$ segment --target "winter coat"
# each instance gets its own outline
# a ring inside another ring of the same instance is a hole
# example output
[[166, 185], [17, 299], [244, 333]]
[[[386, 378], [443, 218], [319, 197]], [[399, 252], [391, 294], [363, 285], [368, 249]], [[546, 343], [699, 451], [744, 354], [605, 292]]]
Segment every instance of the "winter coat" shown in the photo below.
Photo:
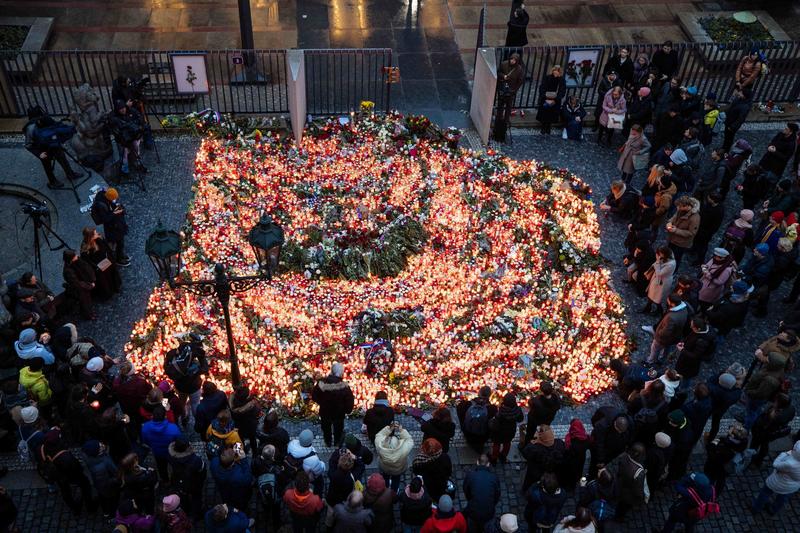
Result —
[[415, 460], [412, 467], [413, 473], [422, 477], [424, 485], [431, 496], [431, 498], [437, 501], [446, 491], [447, 483], [453, 471], [451, 459], [448, 454], [441, 453], [436, 459], [430, 460], [420, 460], [425, 456], [418, 456]]
[[354, 409], [354, 397], [352, 391], [347, 382], [335, 376], [330, 375], [325, 378], [317, 382], [312, 392], [312, 400], [319, 405], [319, 414], [321, 419], [326, 420], [335, 420], [342, 419]]
[[706, 311], [706, 315], [710, 325], [714, 327], [720, 335], [726, 335], [732, 330], [742, 326], [746, 317], [749, 304], [749, 300], [738, 301], [734, 301], [730, 299], [724, 299]]
[[131, 474], [125, 474], [122, 479], [120, 499], [133, 499], [139, 508], [145, 508], [153, 503], [155, 496], [155, 488], [158, 482], [157, 474], [153, 469], [147, 468], [140, 468]]
[[[625, 450], [632, 440], [634, 424], [632, 419], [623, 412], [611, 406], [605, 406], [599, 408], [592, 418], [594, 423], [591, 435], [592, 441], [592, 459], [593, 463], [607, 464]], [[629, 429], [620, 434], [613, 425], [615, 419], [622, 414], [628, 418]]]
[[394, 502], [396, 498], [396, 492], [390, 488], [385, 486], [381, 493], [375, 493], [367, 486], [364, 495], [364, 506], [373, 512], [373, 521], [369, 531], [376, 533], [387, 533], [395, 530], [394, 517]]
[[391, 475], [401, 475], [408, 469], [408, 457], [414, 445], [412, 436], [406, 429], [401, 428], [393, 434], [391, 427], [386, 426], [377, 433], [374, 442], [378, 456], [378, 467], [381, 472]]
[[779, 132], [772, 139], [769, 144], [777, 149], [774, 152], [766, 151], [759, 162], [760, 167], [780, 178], [784, 172], [789, 160], [795, 154], [797, 134], [793, 133], [787, 137], [783, 132]]
[[420, 429], [423, 433], [422, 441], [428, 438], [433, 438], [441, 444], [444, 453], [449, 453], [450, 441], [455, 436], [455, 423], [451, 421], [441, 421], [433, 418], [420, 424]]
[[138, 514], [122, 515], [117, 511], [115, 519], [115, 523], [118, 525], [124, 525], [129, 533], [149, 533], [154, 531], [156, 521], [153, 515]]
[[394, 419], [394, 411], [387, 400], [377, 400], [374, 406], [368, 409], [365, 414], [363, 420], [363, 424], [366, 425], [368, 437], [370, 442], [374, 442], [376, 436], [379, 431], [390, 424]]
[[679, 66], [679, 59], [677, 50], [673, 49], [665, 53], [663, 49], [658, 49], [653, 54], [651, 62], [651, 66], [656, 68], [662, 77], [670, 78], [677, 70]]
[[93, 483], [98, 493], [105, 493], [116, 490], [119, 486], [118, 473], [118, 469], [114, 462], [108, 454], [104, 453], [96, 456], [84, 455], [85, 462]]
[[719, 385], [719, 378], [722, 373], [716, 373], [709, 377], [706, 382], [708, 388], [712, 406], [711, 410], [712, 414], [723, 415], [732, 406], [738, 402], [742, 393], [742, 389], [736, 386], [731, 389], [726, 389]]
[[319, 496], [310, 491], [304, 494], [299, 494], [294, 487], [287, 489], [283, 496], [283, 500], [290, 513], [294, 515], [307, 517], [319, 514], [324, 506], [323, 501]]
[[668, 220], [668, 224], [672, 225], [673, 231], [667, 233], [667, 240], [669, 243], [682, 248], [691, 248], [695, 237], [699, 229], [700, 221], [699, 209], [700, 211], [700, 202], [695, 198], [690, 198], [691, 206], [689, 211], [683, 215], [679, 210]]
[[725, 176], [726, 172], [726, 166], [723, 159], [719, 161], [716, 161], [702, 174], [695, 188], [695, 196], [701, 198], [706, 195], [717, 191]]
[[238, 401], [233, 395], [230, 400], [232, 420], [240, 436], [244, 439], [248, 439], [256, 437], [258, 424], [262, 413], [261, 406], [255, 398], [249, 398]]
[[655, 146], [660, 148], [669, 143], [676, 147], [680, 141], [684, 131], [684, 125], [683, 120], [679, 114], [671, 116], [668, 110], [657, 116], [655, 125], [656, 131]]
[[680, 341], [683, 336], [684, 327], [689, 318], [689, 310], [688, 305], [684, 301], [671, 308], [662, 316], [655, 329], [654, 339], [663, 346], [670, 346], [675, 344]]
[[93, 206], [93, 214], [99, 217], [99, 225], [103, 226], [104, 235], [107, 241], [112, 242], [117, 242], [123, 239], [128, 232], [128, 226], [126, 222], [124, 210], [121, 214], [113, 212], [120, 205], [115, 201], [111, 201], [106, 198], [104, 190], [96, 195]]
[[609, 469], [616, 472], [615, 479], [617, 486], [617, 491], [618, 503], [622, 503], [634, 507], [641, 505], [645, 502], [645, 496], [644, 487], [646, 480], [646, 471], [643, 465], [633, 460], [628, 453], [623, 453], [609, 465]]
[[629, 103], [627, 110], [627, 119], [629, 125], [637, 124], [643, 127], [647, 126], [651, 121], [652, 117], [653, 101], [651, 95], [647, 95], [646, 97], [641, 97], [637, 94], [635, 94]]
[[758, 348], [765, 354], [773, 352], [780, 354], [788, 361], [791, 359], [792, 355], [800, 349], [800, 340], [788, 345], [780, 342], [779, 335], [775, 335], [760, 344]]
[[676, 266], [674, 259], [666, 261], [656, 261], [653, 265], [653, 273], [648, 285], [647, 291], [647, 295], [650, 300], [658, 304], [662, 304], [666, 302], [667, 296], [672, 292], [673, 282], [673, 276]]
[[613, 89], [612, 87], [604, 96], [602, 104], [602, 112], [599, 119], [600, 126], [608, 127], [609, 114], [625, 114], [627, 106], [624, 94], [621, 94], [619, 98], [615, 100], [612, 95]]
[[746, 120], [752, 106], [752, 100], [745, 98], [735, 98], [729, 105], [726, 111], [725, 128], [735, 132], [739, 130]]
[[519, 406], [515, 404], [510, 406], [503, 404], [499, 407], [497, 414], [489, 423], [490, 431], [490, 436], [493, 442], [498, 443], [511, 442], [517, 434], [517, 424], [524, 420], [524, 416], [522, 411]]
[[632, 173], [636, 171], [645, 169], [649, 160], [651, 144], [644, 133], [636, 134], [632, 132], [623, 146], [623, 149], [618, 159], [617, 165], [617, 169], [625, 173]]
[[180, 452], [175, 449], [174, 442], [168, 446], [168, 463], [171, 471], [170, 480], [173, 486], [187, 493], [192, 493], [203, 487], [207, 474], [207, 470], [206, 465], [201, 457], [197, 455], [191, 447], [184, 452]]
[[785, 372], [786, 359], [782, 356], [774, 353], [768, 353], [768, 361], [762, 368], [755, 372], [744, 388], [745, 393], [747, 397], [753, 400], [770, 400], [780, 389]]
[[557, 472], [563, 463], [566, 452], [566, 448], [563, 440], [556, 438], [551, 446], [546, 446], [540, 442], [534, 443], [528, 442], [520, 451], [527, 464], [526, 471], [523, 483], [523, 487], [527, 487], [539, 481], [542, 475], [548, 471]]
[[762, 71], [762, 65], [760, 58], [752, 59], [749, 55], [745, 55], [740, 61], [736, 69], [735, 76], [735, 80], [738, 85], [743, 88], [748, 87], [753, 85]]
[[525, 47], [528, 43], [527, 32], [527, 28], [529, 21], [529, 14], [524, 10], [520, 10], [518, 13], [515, 9], [507, 23], [508, 29], [505, 44], [506, 47]]
[[374, 456], [370, 450], [357, 441], [355, 445], [348, 448], [339, 448], [332, 453], [328, 461], [329, 472], [335, 471], [338, 466], [338, 462], [344, 450], [346, 449], [355, 456], [355, 461], [351, 471], [356, 479], [362, 479], [367, 465], [372, 463]]
[[400, 517], [403, 524], [414, 526], [421, 526], [432, 516], [432, 501], [430, 496], [423, 487], [420, 493], [415, 495], [410, 492], [408, 484], [406, 487], [400, 491], [399, 497], [400, 505]]
[[148, 445], [156, 458], [165, 459], [168, 457], [168, 448], [170, 444], [183, 435], [177, 425], [166, 420], [158, 422], [152, 420], [142, 425], [141, 432], [141, 438], [144, 444]]
[[28, 361], [34, 358], [42, 358], [45, 365], [51, 365], [55, 363], [55, 358], [52, 352], [44, 345], [38, 342], [34, 342], [26, 345], [22, 345], [19, 340], [14, 342], [14, 347], [18, 357], [24, 361]]
[[152, 386], [144, 377], [137, 373], [135, 373], [122, 378], [118, 376], [113, 382], [112, 391], [119, 402], [123, 412], [134, 418], [137, 413], [140, 406], [145, 400], [152, 387]]
[[694, 399], [684, 404], [681, 408], [685, 415], [692, 430], [694, 440], [699, 439], [702, 434], [706, 423], [712, 412], [712, 404], [711, 399], [707, 397], [701, 400]]
[[703, 302], [712, 304], [719, 300], [722, 296], [733, 272], [736, 265], [732, 262], [725, 264], [716, 264], [713, 258], [704, 264], [706, 268], [701, 279], [701, 288], [699, 294], [699, 300]]
[[603, 74], [604, 76], [613, 71], [617, 73], [619, 79], [624, 87], [632, 82], [634, 74], [634, 68], [633, 61], [630, 56], [627, 57], [623, 60], [621, 56], [617, 54], [609, 58], [603, 70]]
[[571, 107], [567, 101], [562, 107], [561, 113], [562, 117], [566, 124], [567, 138], [570, 140], [582, 140], [582, 135], [583, 124], [587, 113], [582, 104], [579, 101], [576, 107]]
[[[566, 93], [566, 84], [563, 76], [555, 76], [549, 73], [543, 80], [539, 87], [538, 98], [538, 109], [536, 117], [537, 121], [545, 123], [550, 123], [557, 122], [560, 117], [562, 101]], [[555, 98], [551, 99], [545, 98], [548, 92], [555, 93]]]
[[673, 198], [677, 191], [677, 186], [672, 182], [669, 187], [659, 190], [654, 194], [655, 206], [655, 214], [652, 221], [652, 228], [659, 229], [663, 224], [669, 211], [672, 206]]
[[375, 517], [372, 512], [360, 505], [356, 508], [352, 508], [345, 503], [339, 503], [334, 508], [334, 522], [333, 533], [368, 533]]
[[466, 475], [463, 487], [465, 496], [467, 501], [464, 510], [464, 516], [479, 523], [485, 523], [494, 518], [496, 506], [500, 499], [501, 491], [498, 476], [487, 466], [478, 466]]
[[220, 412], [228, 407], [228, 400], [226, 394], [221, 391], [217, 391], [209, 396], [203, 397], [198, 405], [194, 415], [195, 419], [194, 427], [196, 432], [205, 438], [208, 429], [212, 422]]
[[713, 357], [715, 346], [715, 332], [708, 327], [704, 330], [699, 332], [691, 331], [683, 340], [684, 345], [678, 356], [675, 369], [679, 374], [685, 378], [693, 378], [697, 376], [700, 370], [701, 362], [708, 361]]
[[313, 478], [319, 477], [325, 473], [327, 469], [326, 465], [315, 452], [313, 446], [303, 447], [296, 438], [290, 441], [287, 449], [287, 453], [296, 459], [305, 458], [303, 461], [303, 470]]
[[431, 517], [427, 519], [422, 528], [421, 533], [467, 533], [467, 524], [465, 518], [459, 511], [445, 517], [441, 516], [438, 510], [433, 510]]
[[[505, 60], [500, 65], [498, 72], [498, 83], [507, 82], [510, 90], [512, 94], [517, 92], [524, 82], [524, 66], [519, 62], [515, 65], [511, 64], [510, 60]], [[508, 75], [508, 79], [504, 78]]]
[[160, 517], [163, 527], [161, 531], [164, 533], [191, 533], [193, 527], [192, 525], [192, 521], [183, 509], [179, 508], [171, 512], [161, 512]]
[[765, 483], [767, 487], [777, 494], [792, 494], [800, 490], [800, 440], [794, 444], [792, 451], [781, 453], [773, 463], [773, 471], [767, 479]]
[[695, 243], [709, 243], [719, 229], [722, 223], [724, 214], [724, 204], [711, 205], [708, 201], [701, 205], [700, 212], [700, 223], [698, 231], [695, 237]]
[[530, 397], [528, 404], [528, 415], [527, 422], [529, 431], [535, 432], [538, 426], [543, 424], [548, 425], [552, 423], [561, 407], [561, 400], [558, 394], [554, 393], [549, 397], [539, 394]]
[[544, 526], [553, 526], [557, 521], [567, 497], [566, 491], [559, 488], [552, 494], [545, 491], [540, 484], [536, 484], [529, 489], [526, 493], [525, 517], [530, 530], [535, 530], [538, 523]]
[[205, 529], [206, 533], [246, 533], [250, 532], [249, 525], [249, 519], [244, 512], [237, 510], [230, 509], [225, 520], [221, 522], [215, 522], [213, 518], [214, 510], [212, 507], [205, 513]]
[[261, 450], [265, 445], [270, 444], [276, 448], [276, 459], [282, 460], [286, 456], [288, 445], [291, 439], [287, 431], [283, 427], [277, 426], [266, 432], [262, 430], [257, 432], [258, 443]]
[[740, 268], [746, 279], [757, 288], [768, 283], [774, 267], [774, 260], [772, 256], [768, 255], [758, 258], [753, 254], [741, 263]]
[[677, 103], [680, 96], [679, 87], [672, 88], [668, 81], [659, 87], [654, 96], [655, 102], [654, 115], [657, 120], [665, 113], [667, 112], [673, 103]]
[[651, 491], [659, 486], [663, 480], [668, 476], [668, 466], [672, 456], [673, 448], [672, 444], [666, 448], [660, 448], [654, 444], [647, 448], [646, 469], [646, 473], [648, 485]]
[[228, 468], [222, 467], [220, 457], [214, 457], [210, 463], [210, 470], [215, 482], [217, 490], [223, 502], [238, 509], [247, 509], [252, 492], [253, 478], [250, 466], [250, 462], [248, 458], [241, 459], [235, 462]]
[[329, 482], [327, 491], [325, 497], [326, 502], [332, 507], [345, 501], [354, 488], [355, 481], [355, 477], [351, 471], [346, 471], [338, 468], [338, 467], [329, 473]]
[[33, 371], [27, 366], [19, 370], [19, 382], [28, 392], [31, 397], [41, 406], [45, 406], [51, 403], [53, 394], [48, 381], [41, 371]]
[[225, 426], [223, 426], [216, 418], [208, 428], [206, 434], [206, 441], [214, 442], [223, 447], [233, 447], [236, 443], [243, 444], [242, 440], [232, 421]]

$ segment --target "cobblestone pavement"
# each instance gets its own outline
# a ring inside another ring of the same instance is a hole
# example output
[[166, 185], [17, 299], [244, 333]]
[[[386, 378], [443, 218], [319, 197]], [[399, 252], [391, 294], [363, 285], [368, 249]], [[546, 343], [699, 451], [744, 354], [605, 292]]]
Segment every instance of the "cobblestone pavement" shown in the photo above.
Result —
[[[142, 193], [133, 186], [122, 186], [120, 196], [129, 209], [131, 230], [128, 241], [128, 249], [134, 264], [123, 272], [125, 293], [111, 303], [99, 308], [101, 318], [96, 323], [79, 325], [82, 331], [93, 336], [113, 353], [120, 353], [132, 325], [144, 312], [147, 296], [155, 282], [155, 273], [142, 253], [144, 240], [159, 219], [175, 229], [182, 223], [190, 196], [192, 166], [197, 140], [188, 138], [159, 139], [162, 164], [156, 166], [153, 154], [148, 154], [148, 192]], [[21, 528], [27, 532], [85, 531], [102, 532], [111, 530], [98, 513], [74, 518], [57, 494], [51, 495], [31, 466], [21, 464], [15, 455], [0, 456], [0, 463], [11, 467], [12, 471], [0, 483], [7, 487], [18, 506]], [[615, 174], [616, 153], [611, 149], [597, 146], [594, 142], [568, 143], [556, 136], [548, 137], [515, 132], [514, 145], [504, 150], [511, 157], [545, 159], [554, 165], [568, 168], [588, 182], [596, 192], [596, 197], [601, 199]], [[762, 515], [753, 518], [747, 507], [769, 471], [768, 465], [759, 469], [751, 469], [729, 480], [729, 489], [721, 495], [722, 516], [699, 526], [697, 531], [795, 531], [800, 520], [800, 505], [796, 496], [778, 517]], [[781, 313], [780, 299], [786, 289], [782, 288], [773, 297], [770, 314], [764, 319], [750, 318], [746, 329], [732, 334], [713, 362], [702, 370], [704, 375], [725, 367], [733, 360], [749, 363], [753, 349], [762, 340], [773, 333]], [[631, 514], [624, 525], [612, 524], [606, 531], [641, 532], [662, 524], [673, 496], [669, 488], [655, 494], [648, 508]], [[523, 513], [524, 500], [518, 491], [525, 465], [514, 451], [510, 463], [496, 468], [505, 488], [498, 512]], [[623, 226], [608, 219], [600, 218], [603, 241], [601, 253], [609, 259], [614, 280], [620, 279], [622, 270], [618, 264], [622, 252]], [[562, 409], [557, 419], [556, 434], [562, 437], [569, 419], [577, 416], [586, 422], [598, 404], [617, 401], [611, 394], [592, 399], [586, 405]], [[454, 477], [459, 488], [476, 455], [464, 447], [458, 435], [451, 452], [456, 469]], [[629, 312], [629, 333], [637, 338], [644, 347], [648, 341], [638, 327], [644, 323], [636, 312]], [[753, 141], [758, 157], [773, 133], [752, 131], [745, 134]], [[626, 285], [615, 283], [628, 308], [634, 311], [641, 303]], [[412, 432], [418, 445], [421, 437], [414, 419], [404, 416], [400, 419]], [[738, 198], [731, 194], [725, 218], [739, 211]], [[311, 422], [292, 422], [289, 429], [294, 435], [303, 427], [317, 428]], [[207, 505], [218, 501], [212, 481], [207, 487]], [[348, 431], [358, 432], [360, 420], [348, 420]], [[703, 457], [699, 448], [691, 463], [701, 468]], [[789, 440], [776, 442], [773, 453], [789, 447]], [[330, 453], [318, 438], [316, 443], [322, 457]], [[570, 499], [563, 512], [570, 512], [575, 505]], [[263, 516], [253, 508], [249, 511], [259, 519]], [[459, 494], [459, 508], [464, 507], [463, 494]], [[637, 176], [634, 184], [641, 184], [644, 176]]]

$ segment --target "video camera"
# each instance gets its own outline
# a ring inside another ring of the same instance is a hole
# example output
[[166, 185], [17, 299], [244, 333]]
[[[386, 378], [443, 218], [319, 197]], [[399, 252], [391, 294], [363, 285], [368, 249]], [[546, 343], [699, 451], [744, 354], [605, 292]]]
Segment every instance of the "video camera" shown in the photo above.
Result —
[[28, 215], [35, 216], [44, 216], [49, 215], [50, 211], [47, 205], [43, 203], [37, 202], [33, 203], [21, 202], [20, 204], [23, 213]]
[[143, 92], [145, 88], [151, 81], [149, 76], [142, 76], [139, 78], [128, 78], [127, 83], [127, 87], [130, 91], [133, 100], [143, 100]]

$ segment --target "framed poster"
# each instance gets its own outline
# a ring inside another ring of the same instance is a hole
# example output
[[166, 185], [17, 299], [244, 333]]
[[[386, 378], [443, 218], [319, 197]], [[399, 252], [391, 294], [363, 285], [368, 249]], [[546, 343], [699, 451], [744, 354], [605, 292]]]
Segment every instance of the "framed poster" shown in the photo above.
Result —
[[598, 63], [602, 48], [585, 48], [581, 49], [570, 49], [564, 75], [565, 81], [567, 87], [591, 87], [597, 75], [599, 67]]
[[170, 54], [172, 64], [176, 93], [181, 94], [208, 94], [210, 90], [207, 77], [206, 58], [206, 54]]

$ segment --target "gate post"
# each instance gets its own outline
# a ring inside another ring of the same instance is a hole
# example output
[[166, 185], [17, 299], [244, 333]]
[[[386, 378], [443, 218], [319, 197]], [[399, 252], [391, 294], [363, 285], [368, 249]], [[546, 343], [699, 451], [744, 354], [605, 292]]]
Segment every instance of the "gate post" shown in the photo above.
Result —
[[470, 117], [482, 142], [488, 145], [497, 85], [497, 70], [495, 48], [481, 48], [478, 52], [475, 66], [470, 109]]
[[304, 54], [304, 50], [287, 50], [286, 54], [287, 76], [287, 98], [292, 129], [297, 145], [301, 142], [306, 121], [307, 111], [306, 88], [306, 76]]

